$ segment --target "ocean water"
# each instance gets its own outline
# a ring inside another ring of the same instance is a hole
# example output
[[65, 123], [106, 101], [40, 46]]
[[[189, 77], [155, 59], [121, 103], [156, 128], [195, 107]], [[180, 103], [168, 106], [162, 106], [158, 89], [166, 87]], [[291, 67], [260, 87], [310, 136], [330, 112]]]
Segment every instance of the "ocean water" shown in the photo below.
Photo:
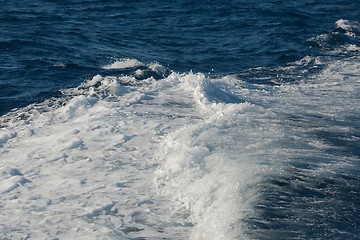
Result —
[[317, 1], [313, 0], [285, 1], [195, 1], [177, 0], [170, 3], [157, 1], [38, 1], [0, 1], [0, 239], [297, 239], [360, 239], [360, 3], [356, 1]]

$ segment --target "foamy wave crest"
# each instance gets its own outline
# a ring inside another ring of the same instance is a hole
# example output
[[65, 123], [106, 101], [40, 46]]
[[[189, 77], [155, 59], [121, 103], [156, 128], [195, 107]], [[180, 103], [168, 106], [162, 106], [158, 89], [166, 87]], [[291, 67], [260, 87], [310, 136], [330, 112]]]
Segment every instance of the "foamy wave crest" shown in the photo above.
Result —
[[329, 54], [330, 53], [341, 54], [355, 52], [355, 53], [359, 51], [360, 43], [360, 24], [357, 22], [341, 19], [335, 22], [335, 29], [331, 32], [322, 34], [316, 37], [309, 39], [314, 41], [322, 48], [326, 50], [330, 50]]
[[[29, 237], [44, 239], [55, 237], [64, 238], [115, 239], [119, 238], [188, 239], [222, 239], [277, 238], [280, 230], [295, 227], [289, 222], [300, 221], [303, 229], [309, 230], [306, 224], [318, 215], [330, 222], [323, 227], [331, 230], [337, 227], [326, 210], [317, 204], [325, 199], [316, 197], [325, 195], [331, 203], [336, 202], [340, 207], [334, 210], [346, 208], [346, 201], [335, 201], [326, 188], [317, 188], [323, 173], [330, 179], [339, 172], [339, 167], [351, 166], [358, 157], [359, 69], [359, 56], [351, 56], [340, 61], [325, 57], [307, 57], [282, 68], [257, 68], [258, 74], [251, 75], [251, 81], [244, 75], [210, 78], [201, 73], [173, 73], [157, 63], [146, 64], [123, 71], [102, 72], [75, 88], [64, 90], [63, 97], [19, 109], [1, 118], [0, 145], [1, 158], [0, 175], [2, 213], [0, 219], [5, 225], [0, 227], [0, 237], [15, 238]], [[297, 195], [299, 189], [310, 189], [318, 195]], [[291, 236], [303, 236], [301, 230], [280, 232]], [[298, 210], [299, 206], [311, 211], [305, 216]], [[284, 76], [297, 81], [280, 82]], [[282, 214], [280, 219], [272, 211]]]
[[[18, 214], [22, 222], [31, 223], [34, 219], [43, 223], [52, 229], [37, 228], [38, 235], [30, 235], [34, 237], [55, 236], [76, 238], [80, 236], [91, 238], [109, 237], [142, 238], [152, 236], [156, 238], [187, 238], [192, 220], [184, 219], [183, 215], [167, 211], [179, 203], [170, 201], [169, 195], [158, 195], [152, 180], [162, 159], [154, 157], [154, 153], [159, 148], [158, 144], [172, 131], [176, 137], [177, 131], [187, 125], [195, 125], [207, 118], [215, 105], [220, 113], [234, 112], [226, 109], [227, 93], [216, 95], [203, 91], [209, 86], [225, 90], [226, 83], [222, 86], [211, 83], [201, 74], [180, 74], [174, 73], [158, 81], [151, 77], [139, 81], [134, 75], [124, 76], [95, 76], [78, 87], [64, 91], [64, 96], [61, 100], [32, 105], [25, 109], [20, 109], [9, 115], [6, 123], [6, 131], [1, 131], [1, 154], [6, 161], [2, 162], [0, 181], [2, 183], [3, 215], [9, 217], [15, 208], [7, 201], [14, 198], [26, 209], [37, 208], [36, 216], [25, 210]], [[31, 224], [24, 225], [19, 231], [15, 230], [19, 223], [19, 218], [11, 218], [2, 230], [4, 236], [21, 237], [21, 232], [30, 232], [35, 226]], [[151, 63], [148, 68], [152, 71], [161, 71], [163, 67]], [[5, 169], [14, 169], [22, 175], [15, 175]], [[202, 211], [199, 206], [199, 211], [193, 216], [208, 211], [206, 205]], [[230, 167], [232, 163], [224, 158], [224, 163]], [[209, 101], [210, 96], [216, 97], [217, 101]], [[209, 110], [199, 111], [201, 105]], [[233, 187], [228, 192], [235, 195]], [[98, 231], [91, 231], [97, 225]], [[200, 78], [199, 87], [195, 84]], [[207, 197], [212, 198], [211, 190]], [[217, 157], [205, 152], [211, 157]], [[77, 227], [73, 229], [74, 221]], [[25, 113], [30, 116], [24, 118]], [[244, 103], [244, 108], [249, 105]]]
[[[187, 91], [192, 92], [194, 104], [204, 115], [204, 121], [200, 123], [186, 126], [169, 134], [162, 140], [155, 158], [161, 165], [156, 174], [155, 183], [160, 192], [167, 195], [172, 199], [181, 202], [190, 213], [189, 220], [195, 224], [194, 228], [191, 234], [191, 239], [246, 239], [246, 224], [244, 220], [254, 215], [254, 207], [259, 193], [257, 186], [273, 167], [272, 162], [264, 154], [263, 150], [275, 143], [280, 130], [273, 125], [261, 130], [262, 136], [251, 131], [260, 123], [255, 119], [262, 119], [270, 113], [258, 106], [241, 101], [239, 97], [224, 91], [226, 84], [226, 79], [222, 79], [222, 86], [200, 74], [189, 73], [181, 75], [173, 75], [169, 77], [180, 82], [180, 86]], [[226, 103], [229, 99], [239, 101], [239, 103]], [[240, 129], [238, 124], [243, 125]]]
[[261, 145], [258, 138], [253, 136], [249, 133], [237, 131], [235, 126], [230, 124], [221, 124], [208, 123], [187, 127], [168, 135], [161, 143], [156, 158], [162, 164], [157, 173], [155, 183], [160, 192], [169, 196], [173, 199], [182, 203], [190, 213], [189, 220], [195, 224], [191, 234], [191, 239], [246, 239], [246, 219], [254, 215], [254, 206], [257, 200], [258, 194], [257, 184], [259, 184], [271, 167], [261, 158], [261, 154], [255, 156], [248, 152], [257, 145]]
[[143, 63], [135, 59], [124, 58], [104, 66], [103, 65], [103, 69], [121, 69], [132, 68], [136, 67], [143, 66]]
[[355, 24], [350, 23], [350, 21], [342, 19], [341, 19], [337, 21], [336, 22], [336, 27], [341, 29], [345, 30], [345, 34], [351, 37], [356, 37], [356, 34], [353, 29], [354, 29], [355, 25]]

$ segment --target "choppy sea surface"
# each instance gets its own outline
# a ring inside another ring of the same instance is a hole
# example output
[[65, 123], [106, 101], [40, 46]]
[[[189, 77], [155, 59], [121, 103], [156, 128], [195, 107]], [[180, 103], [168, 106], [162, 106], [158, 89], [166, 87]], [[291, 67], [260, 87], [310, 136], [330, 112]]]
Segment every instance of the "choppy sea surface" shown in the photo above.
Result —
[[311, 0], [289, 1], [192, 1], [178, 0], [167, 3], [163, 1], [51, 1], [0, 1], [0, 239], [309, 239], [360, 239], [360, 3], [356, 1], [319, 1]]

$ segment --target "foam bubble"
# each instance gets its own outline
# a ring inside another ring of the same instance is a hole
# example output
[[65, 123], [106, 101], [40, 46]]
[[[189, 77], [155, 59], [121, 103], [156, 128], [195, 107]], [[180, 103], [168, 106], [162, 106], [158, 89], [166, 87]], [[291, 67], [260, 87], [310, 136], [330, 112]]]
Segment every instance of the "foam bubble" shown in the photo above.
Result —
[[113, 64], [106, 65], [102, 68], [105, 69], [121, 69], [132, 68], [141, 66], [145, 65], [143, 63], [135, 59], [124, 58], [122, 59], [121, 59], [112, 63]]
[[16, 137], [17, 133], [15, 131], [4, 128], [1, 128], [0, 135], [0, 148], [3, 145], [9, 140], [15, 137]]
[[336, 25], [337, 27], [345, 30], [349, 30], [351, 29], [350, 24], [348, 20], [340, 19], [336, 21]]

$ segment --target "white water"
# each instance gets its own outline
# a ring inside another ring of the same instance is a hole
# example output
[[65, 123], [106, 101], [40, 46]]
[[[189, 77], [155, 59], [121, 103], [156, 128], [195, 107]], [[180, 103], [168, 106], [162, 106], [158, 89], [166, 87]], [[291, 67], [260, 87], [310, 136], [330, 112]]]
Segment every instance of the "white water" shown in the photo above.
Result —
[[141, 66], [143, 66], [143, 63], [135, 59], [130, 59], [126, 58], [118, 61], [116, 61], [111, 64], [107, 65], [102, 68], [107, 69], [123, 69], [136, 67]]
[[[315, 115], [331, 120], [344, 121], [359, 114], [359, 60], [354, 58], [347, 61], [326, 63], [326, 69], [301, 83], [272, 87], [268, 85], [251, 85], [230, 75], [219, 79], [208, 79], [202, 74], [187, 73], [183, 74], [173, 73], [166, 78], [158, 81], [151, 78], [138, 82], [131, 76], [118, 77], [97, 75], [78, 89], [71, 89], [66, 92], [69, 99], [63, 106], [43, 110], [46, 106], [38, 110], [36, 105], [3, 118], [6, 123], [0, 133], [0, 211], [0, 238], [63, 239], [130, 239], [135, 238], [158, 239], [247, 239], [252, 228], [246, 224], [247, 219], [258, 215], [255, 206], [261, 196], [262, 183], [271, 175], [287, 175], [286, 168], [292, 156], [304, 154], [318, 154], [324, 149], [337, 147], [317, 139], [307, 137], [308, 133], [319, 128], [346, 132], [351, 135], [351, 126], [325, 125], [305, 121]], [[136, 60], [126, 59], [107, 66], [107, 68], [146, 66]], [[297, 123], [289, 119], [297, 117], [303, 119]], [[161, 69], [158, 65], [151, 70]]]

